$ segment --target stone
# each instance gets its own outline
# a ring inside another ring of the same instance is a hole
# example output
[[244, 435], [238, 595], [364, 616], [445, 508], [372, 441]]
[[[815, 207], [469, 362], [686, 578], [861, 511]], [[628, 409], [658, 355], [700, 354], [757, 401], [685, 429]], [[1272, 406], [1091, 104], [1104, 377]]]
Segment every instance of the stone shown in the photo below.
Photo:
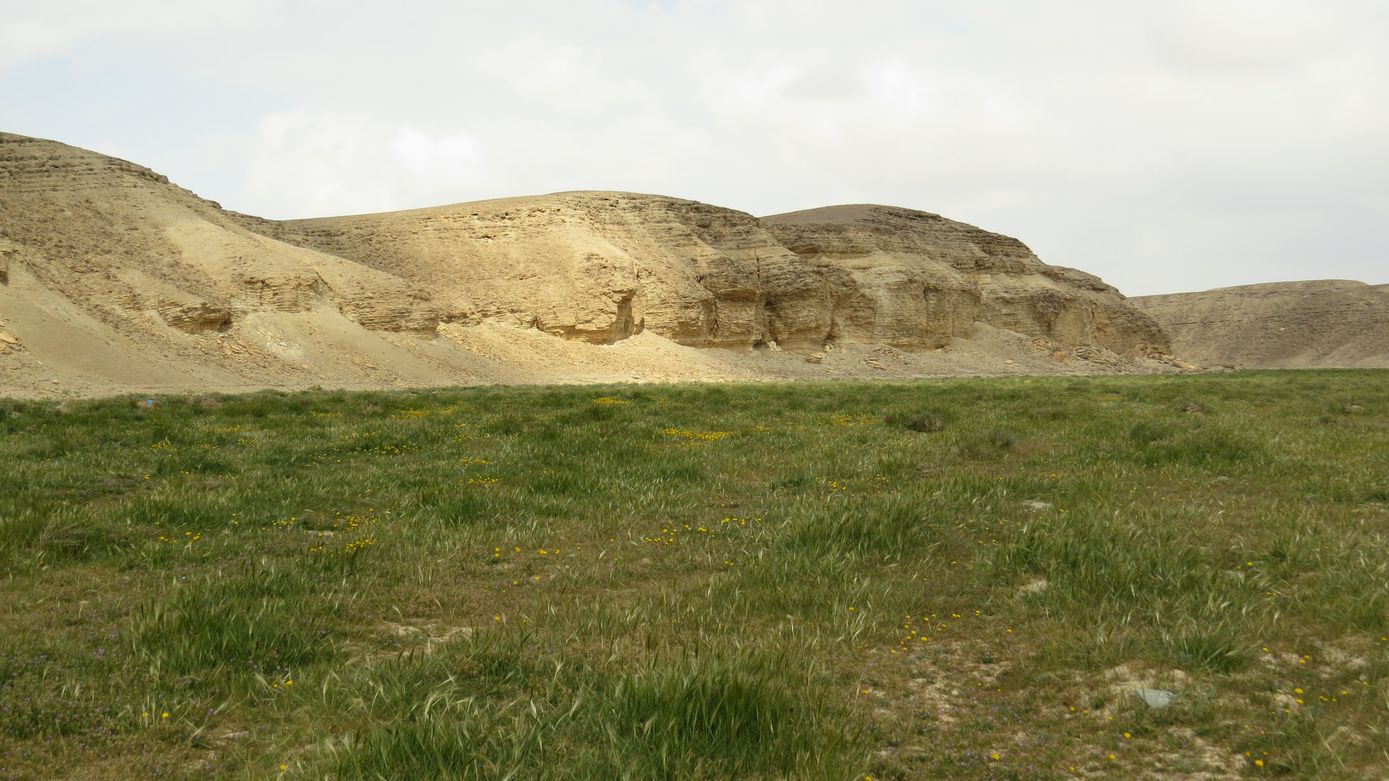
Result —
[[1138, 698], [1151, 708], [1158, 709], [1163, 709], [1170, 706], [1176, 698], [1175, 693], [1167, 690], [1144, 687], [1137, 687], [1132, 690]]

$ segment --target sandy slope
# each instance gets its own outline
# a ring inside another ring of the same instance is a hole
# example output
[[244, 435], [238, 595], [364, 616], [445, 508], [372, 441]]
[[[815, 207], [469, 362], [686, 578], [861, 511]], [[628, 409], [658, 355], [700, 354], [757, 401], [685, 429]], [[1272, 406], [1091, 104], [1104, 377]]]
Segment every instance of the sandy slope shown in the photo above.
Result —
[[1169, 332], [1176, 352], [1205, 366], [1246, 368], [1389, 367], [1389, 285], [1372, 286], [1356, 281], [1324, 280], [1318, 281], [1272, 283], [1130, 299], [1132, 303], [1155, 318]]

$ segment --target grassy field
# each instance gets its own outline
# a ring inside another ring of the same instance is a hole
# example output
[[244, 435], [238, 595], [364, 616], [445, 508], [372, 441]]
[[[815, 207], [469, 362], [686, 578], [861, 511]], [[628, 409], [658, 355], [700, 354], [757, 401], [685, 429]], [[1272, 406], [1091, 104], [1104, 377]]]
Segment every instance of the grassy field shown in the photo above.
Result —
[[[1309, 372], [1180, 377], [959, 380], [890, 384], [587, 387], [186, 397], [57, 403], [0, 401], [0, 778], [693, 779], [1389, 778], [1389, 372]], [[1169, 706], [1154, 709], [1134, 693], [1139, 686], [1173, 692]]]

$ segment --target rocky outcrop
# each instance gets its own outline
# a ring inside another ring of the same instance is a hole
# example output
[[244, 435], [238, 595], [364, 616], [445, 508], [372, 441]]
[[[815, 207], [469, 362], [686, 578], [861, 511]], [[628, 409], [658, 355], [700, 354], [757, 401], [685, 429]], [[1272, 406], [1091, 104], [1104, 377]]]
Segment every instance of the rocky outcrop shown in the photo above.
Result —
[[7, 285], [9, 281], [9, 270], [12, 257], [18, 253], [18, 246], [10, 242], [0, 239], [0, 285]]
[[224, 331], [230, 326], [233, 314], [229, 308], [210, 303], [181, 289], [134, 269], [116, 270], [113, 277], [123, 283], [111, 290], [105, 300], [112, 311], [152, 313], [169, 326], [192, 335]]
[[[1106, 371], [1168, 351], [1163, 331], [1113, 289], [1088, 274], [1044, 264], [1021, 242], [934, 215], [882, 206], [835, 207], [764, 218], [688, 200], [626, 193], [579, 192], [461, 204], [414, 211], [281, 222], [228, 212], [138, 165], [48, 141], [0, 133], [0, 318], [5, 320], [8, 377], [61, 374], [118, 387], [216, 377], [207, 384], [436, 384], [552, 376], [548, 366], [506, 366], [497, 334], [531, 333], [560, 345], [644, 345], [625, 354], [605, 353], [621, 380], [653, 376], [842, 376], [891, 370], [905, 377], [924, 366], [1045, 366], [1074, 357]], [[583, 367], [530, 340], [508, 340], [552, 364]], [[894, 358], [826, 360], [827, 351], [861, 348]], [[973, 339], [976, 345], [931, 363], [910, 359]], [[706, 354], [764, 355], [762, 364]], [[684, 362], [673, 375], [664, 370], [672, 359]], [[696, 355], [686, 348], [721, 348]]]
[[1182, 357], [1208, 367], [1252, 368], [1389, 367], [1389, 285], [1372, 286], [1357, 281], [1327, 280], [1319, 281], [1272, 283], [1218, 289], [1202, 292], [1138, 297], [1129, 300], [1160, 323], [1171, 336], [1174, 350]]
[[1120, 293], [1091, 275], [1042, 263], [1022, 242], [933, 214], [892, 207], [861, 205], [824, 208], [773, 216], [763, 220], [776, 237], [808, 262], [826, 262], [846, 272], [853, 283], [836, 308], [832, 336], [904, 347], [940, 347], [953, 337], [969, 335], [976, 321], [1024, 334], [1048, 338], [1064, 345], [1100, 347], [1124, 355], [1167, 352], [1167, 339], [1156, 323], [1128, 305]]
[[17, 351], [22, 348], [19, 339], [5, 330], [5, 324], [4, 320], [0, 320], [0, 353], [7, 353], [13, 351]]
[[475, 203], [406, 212], [277, 223], [255, 222], [256, 227], [285, 242], [333, 254], [405, 279], [435, 300], [448, 301], [461, 321], [495, 320], [594, 343], [612, 343], [648, 329], [683, 344], [711, 347], [752, 346], [767, 341], [777, 326], [766, 319], [769, 276], [797, 259], [748, 215], [679, 199], [611, 193], [569, 193]]
[[682, 344], [705, 347], [760, 347], [816, 351], [841, 343], [881, 343], [904, 349], [936, 349], [973, 332], [976, 321], [1073, 346], [1091, 346], [1130, 356], [1167, 351], [1166, 337], [1151, 319], [1127, 305], [1121, 294], [1088, 274], [1044, 265], [1021, 242], [926, 213], [880, 206], [836, 207], [759, 219], [740, 212], [677, 199], [616, 193], [568, 193], [396, 213], [275, 223], [256, 221], [253, 226], [283, 241], [343, 257], [412, 281], [436, 300], [454, 301], [473, 318], [499, 318], [568, 338], [607, 344], [647, 329]]

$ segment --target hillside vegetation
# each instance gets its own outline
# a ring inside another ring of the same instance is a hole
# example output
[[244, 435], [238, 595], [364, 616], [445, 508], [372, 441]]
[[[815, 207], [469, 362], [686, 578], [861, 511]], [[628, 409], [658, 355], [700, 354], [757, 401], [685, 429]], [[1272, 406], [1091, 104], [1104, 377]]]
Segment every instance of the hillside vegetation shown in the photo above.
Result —
[[1348, 371], [1183, 377], [1040, 378], [841, 384], [568, 387], [137, 398], [83, 402], [0, 401], [0, 778], [774, 779], [1369, 778], [1389, 768], [1389, 376]]

